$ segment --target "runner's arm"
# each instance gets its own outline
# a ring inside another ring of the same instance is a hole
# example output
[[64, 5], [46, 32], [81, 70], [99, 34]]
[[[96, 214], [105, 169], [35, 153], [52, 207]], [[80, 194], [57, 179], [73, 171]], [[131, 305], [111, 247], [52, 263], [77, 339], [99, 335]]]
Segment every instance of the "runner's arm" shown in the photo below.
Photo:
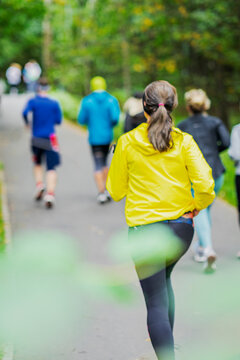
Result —
[[235, 127], [237, 126], [233, 127], [231, 135], [231, 143], [230, 147], [228, 151], [228, 153], [232, 160], [236, 161], [236, 162], [240, 161], [240, 128], [239, 126]]
[[188, 135], [184, 138], [186, 139], [185, 146], [185, 163], [194, 192], [195, 209], [199, 211], [203, 209], [208, 207], [213, 201], [215, 196], [214, 187], [215, 184], [212, 175], [212, 170], [206, 161], [203, 155], [198, 146], [191, 135]]
[[113, 126], [117, 125], [119, 120], [120, 114], [120, 109], [119, 104], [116, 98], [112, 98], [111, 100], [110, 107], [110, 113], [111, 121]]
[[83, 99], [80, 105], [80, 107], [78, 115], [77, 120], [80, 125], [87, 125], [88, 123], [88, 111], [87, 106], [85, 100], [86, 99]]
[[55, 119], [54, 123], [58, 125], [60, 125], [62, 121], [62, 111], [59, 103], [57, 102], [56, 101], [55, 114]]
[[114, 201], [119, 201], [124, 198], [127, 194], [128, 186], [128, 177], [126, 153], [123, 147], [122, 138], [120, 137], [113, 156], [108, 175], [106, 187]]
[[22, 115], [26, 126], [29, 126], [28, 113], [32, 111], [32, 103], [31, 98], [27, 103], [24, 109], [23, 110]]
[[218, 151], [221, 152], [227, 149], [230, 145], [230, 135], [228, 130], [222, 121], [220, 119], [220, 122], [217, 128], [218, 147]]

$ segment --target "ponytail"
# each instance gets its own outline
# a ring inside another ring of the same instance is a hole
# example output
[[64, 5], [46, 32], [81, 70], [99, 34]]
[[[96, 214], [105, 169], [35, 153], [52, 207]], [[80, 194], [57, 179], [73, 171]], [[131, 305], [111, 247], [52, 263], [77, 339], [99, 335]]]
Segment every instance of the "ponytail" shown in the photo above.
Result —
[[158, 150], [161, 152], [165, 151], [171, 147], [172, 141], [171, 133], [172, 129], [172, 120], [164, 106], [159, 106], [159, 107], [153, 114], [150, 119], [150, 120], [148, 128], [148, 138], [150, 142], [156, 150]]
[[177, 105], [177, 96], [176, 89], [170, 84], [166, 81], [155, 81], [146, 87], [143, 97], [143, 101], [144, 111], [151, 116], [150, 117], [148, 128], [148, 139], [155, 149], [161, 152], [166, 151], [172, 147], [172, 138], [171, 134], [172, 130], [172, 123], [171, 112]]

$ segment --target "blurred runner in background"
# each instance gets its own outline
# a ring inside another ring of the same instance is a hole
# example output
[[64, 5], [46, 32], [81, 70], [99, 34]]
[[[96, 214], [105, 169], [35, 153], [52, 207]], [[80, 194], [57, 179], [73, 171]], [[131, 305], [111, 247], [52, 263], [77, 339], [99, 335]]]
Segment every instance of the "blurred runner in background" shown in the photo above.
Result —
[[17, 63], [12, 63], [8, 69], [7, 68], [6, 75], [7, 81], [10, 87], [10, 93], [15, 94], [17, 94], [19, 90], [18, 88], [21, 82], [21, 65]]
[[95, 165], [94, 176], [98, 191], [97, 200], [101, 205], [110, 200], [110, 196], [106, 190], [106, 181], [108, 173], [107, 158], [110, 145], [113, 139], [113, 127], [119, 122], [120, 110], [117, 99], [111, 95], [106, 90], [106, 82], [104, 78], [96, 75], [91, 81], [91, 87], [92, 93], [89, 95], [83, 98], [78, 116], [78, 122], [82, 125], [87, 125], [89, 134], [89, 140]]
[[[215, 192], [217, 195], [223, 185], [225, 169], [221, 161], [219, 154], [222, 151], [227, 149], [230, 144], [230, 136], [228, 130], [219, 118], [208, 115], [206, 112], [210, 107], [210, 101], [205, 92], [201, 89], [193, 89], [185, 93], [185, 100], [190, 117], [179, 124], [178, 127], [183, 131], [191, 134], [198, 145], [208, 163], [212, 169], [213, 177], [215, 181]], [[198, 238], [198, 242], [195, 251], [194, 259], [198, 262], [204, 262], [204, 272], [213, 272], [216, 268], [216, 254], [212, 246], [211, 223], [210, 211], [211, 205], [201, 212], [195, 219], [195, 225]]]
[[124, 107], [123, 109], [126, 114], [126, 116], [124, 126], [124, 133], [125, 133], [132, 130], [142, 123], [146, 122], [146, 118], [145, 118], [143, 109], [142, 100], [143, 93], [141, 92], [137, 92], [132, 96], [125, 102]]
[[42, 71], [40, 66], [35, 60], [31, 60], [25, 64], [23, 71], [23, 78], [25, 83], [27, 87], [27, 91], [30, 92], [35, 92], [36, 90], [37, 82], [40, 77]]
[[[237, 125], [233, 127], [231, 135], [231, 144], [228, 153], [232, 160], [234, 161], [235, 165], [236, 172], [235, 181], [237, 198], [238, 206], [238, 214], [239, 226], [240, 224], [240, 124], [237, 124]], [[240, 260], [240, 250], [237, 254], [237, 256]]]
[[36, 184], [36, 193], [35, 200], [39, 202], [42, 198], [45, 191], [45, 188], [43, 180], [44, 176], [44, 171], [42, 165], [45, 160], [47, 169], [46, 180], [46, 194], [44, 198], [46, 207], [50, 208], [54, 205], [55, 199], [55, 190], [57, 178], [56, 168], [60, 163], [59, 147], [55, 131], [55, 125], [60, 125], [62, 121], [62, 114], [60, 106], [58, 102], [50, 98], [47, 93], [49, 88], [47, 80], [45, 78], [41, 78], [37, 85], [37, 95], [29, 100], [23, 111], [23, 115], [26, 126], [29, 127], [30, 123], [28, 116], [29, 112], [32, 113], [32, 119], [31, 126], [32, 134], [31, 147], [33, 156], [34, 168], [34, 173]]

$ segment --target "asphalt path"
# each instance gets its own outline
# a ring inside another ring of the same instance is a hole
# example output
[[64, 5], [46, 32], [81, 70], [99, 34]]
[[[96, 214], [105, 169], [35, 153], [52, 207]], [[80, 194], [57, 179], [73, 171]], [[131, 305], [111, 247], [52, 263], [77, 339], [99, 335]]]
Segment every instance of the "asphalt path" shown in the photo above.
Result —
[[[70, 236], [79, 246], [85, 255], [84, 261], [101, 266], [116, 266], [115, 261], [109, 257], [107, 249], [113, 235], [123, 229], [127, 232], [124, 216], [124, 202], [99, 205], [96, 201], [97, 192], [92, 175], [93, 167], [86, 132], [66, 122], [58, 129], [58, 133], [62, 156], [62, 165], [58, 171], [58, 182], [56, 194], [56, 207], [47, 211], [42, 204], [36, 204], [33, 199], [35, 189], [29, 145], [30, 133], [24, 128], [21, 116], [22, 108], [27, 99], [26, 95], [10, 95], [3, 98], [0, 120], [0, 159], [4, 164], [13, 239], [20, 233], [32, 231], [39, 233], [46, 231], [52, 231]], [[221, 360], [240, 359], [240, 350], [238, 350], [240, 329], [239, 322], [240, 310], [235, 307], [236, 301], [240, 302], [239, 279], [240, 262], [236, 258], [236, 253], [240, 246], [240, 240], [236, 210], [225, 202], [217, 200], [213, 207], [213, 233], [214, 245], [218, 255], [217, 270], [215, 274], [207, 275], [202, 272], [202, 265], [193, 263], [191, 250], [188, 252], [177, 266], [173, 275], [173, 285], [175, 290], [176, 306], [175, 338], [177, 359], [183, 360], [198, 359]], [[94, 300], [84, 315], [84, 330], [79, 331], [79, 338], [74, 344], [64, 343], [64, 351], [57, 350], [43, 360], [154, 360], [155, 356], [149, 341], [146, 325], [146, 311], [140, 288], [132, 265], [130, 276], [133, 280], [131, 285], [138, 298], [134, 304], [124, 305], [116, 301]], [[19, 353], [13, 358], [17, 360], [27, 360]], [[31, 354], [31, 360], [38, 360], [37, 354]]]

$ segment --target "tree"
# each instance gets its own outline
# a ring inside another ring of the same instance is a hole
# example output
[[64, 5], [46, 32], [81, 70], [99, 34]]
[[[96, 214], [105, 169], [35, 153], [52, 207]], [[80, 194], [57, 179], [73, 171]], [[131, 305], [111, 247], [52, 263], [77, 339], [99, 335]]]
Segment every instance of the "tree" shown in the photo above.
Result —
[[1, 51], [0, 62], [0, 72], [2, 77], [6, 69], [11, 62], [17, 62], [23, 65], [31, 58], [41, 61], [41, 44], [42, 28], [41, 26], [44, 13], [44, 8], [42, 0], [29, 1], [27, 0], [1, 0], [0, 21], [0, 47]]

